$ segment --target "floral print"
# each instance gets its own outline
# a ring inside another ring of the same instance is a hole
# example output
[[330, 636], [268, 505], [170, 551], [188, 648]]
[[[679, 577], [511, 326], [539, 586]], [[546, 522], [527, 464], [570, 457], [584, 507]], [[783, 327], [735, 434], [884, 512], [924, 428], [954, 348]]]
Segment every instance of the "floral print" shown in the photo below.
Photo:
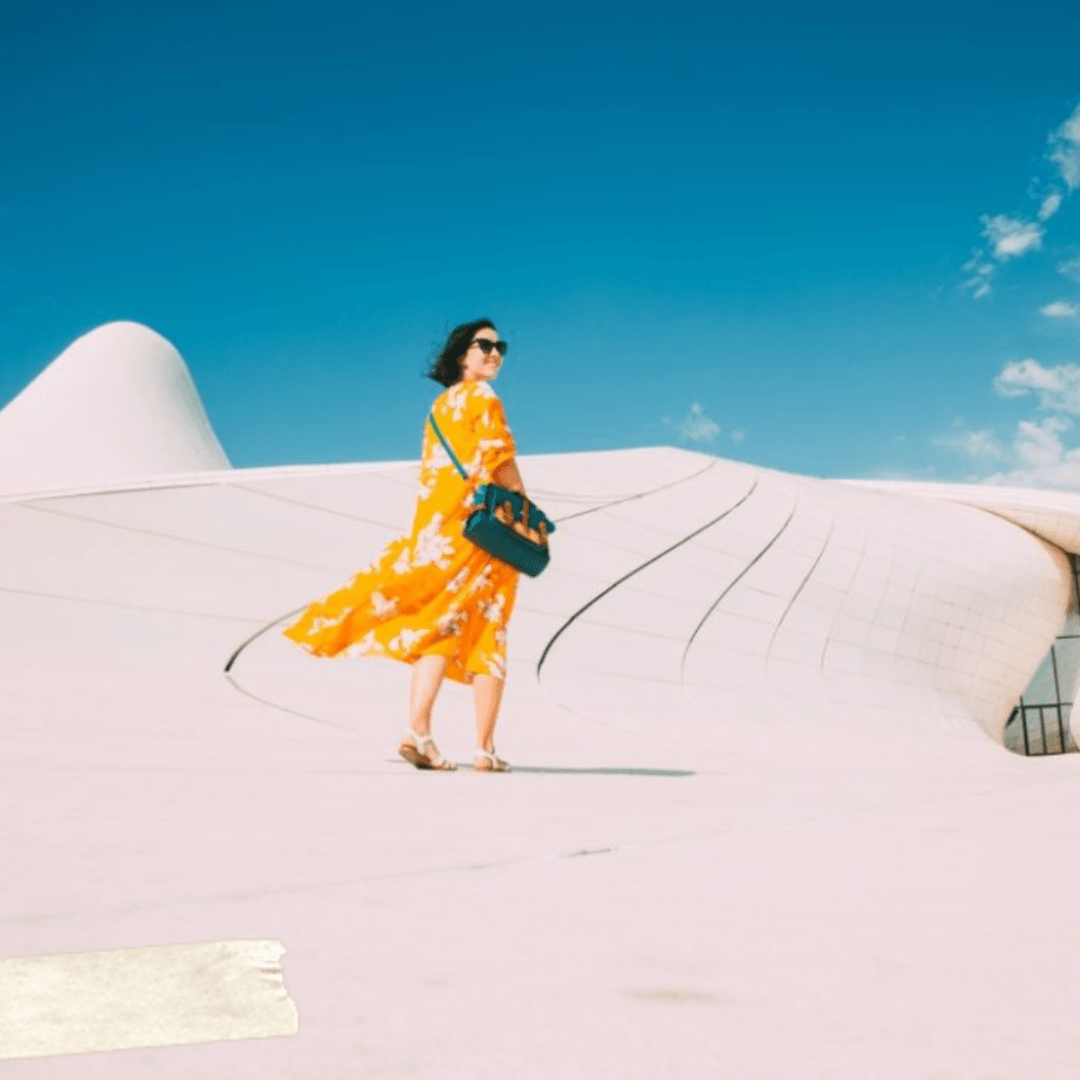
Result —
[[486, 381], [456, 383], [437, 398], [432, 408], [440, 429], [470, 476], [464, 481], [429, 424], [425, 423], [418, 497], [411, 532], [392, 541], [374, 562], [342, 588], [310, 606], [284, 634], [315, 655], [381, 655], [412, 664], [423, 655], [441, 655], [447, 658], [447, 677], [468, 684], [477, 673], [506, 678], [506, 629], [513, 609], [519, 573], [510, 566], [495, 559], [463, 537], [463, 529], [477, 486], [491, 481], [495, 469], [515, 456], [515, 446], [499, 400]]

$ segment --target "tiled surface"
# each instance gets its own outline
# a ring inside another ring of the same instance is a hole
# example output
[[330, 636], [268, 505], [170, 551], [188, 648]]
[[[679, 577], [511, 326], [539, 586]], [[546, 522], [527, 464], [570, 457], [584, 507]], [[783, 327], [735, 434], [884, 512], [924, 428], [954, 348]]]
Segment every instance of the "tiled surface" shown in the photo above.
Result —
[[[713, 502], [720, 520], [634, 573], [620, 551], [614, 576], [630, 575], [623, 584], [594, 601], [563, 632], [546, 658], [540, 682], [556, 700], [585, 713], [576, 678], [567, 682], [563, 673], [580, 672], [596, 657], [598, 673], [656, 679], [670, 708], [683, 708], [687, 699], [708, 712], [727, 693], [752, 692], [827, 725], [835, 703], [858, 707], [865, 716], [881, 709], [895, 721], [898, 692], [919, 714], [920, 729], [938, 722], [949, 731], [963, 718], [998, 738], [1013, 702], [1062, 622], [1068, 587], [1063, 555], [995, 517], [964, 508], [760, 471], [725, 464], [664, 493], [657, 510], [681, 504], [704, 507], [722, 491], [729, 503]], [[622, 507], [590, 515], [590, 540], [602, 544], [606, 527], [617, 543]], [[606, 702], [608, 715], [621, 694], [629, 703], [634, 691], [606, 685], [603, 693], [586, 695]], [[638, 521], [650, 521], [651, 498], [633, 503]], [[682, 516], [687, 535], [707, 517]], [[650, 653], [642, 647], [651, 634], [657, 643]]]
[[936, 484], [911, 482], [865, 481], [846, 481], [853, 486], [888, 491], [918, 497], [963, 504], [982, 509], [1028, 529], [1055, 545], [1069, 552], [1080, 550], [1080, 494], [1070, 492], [1012, 488], [986, 485]]

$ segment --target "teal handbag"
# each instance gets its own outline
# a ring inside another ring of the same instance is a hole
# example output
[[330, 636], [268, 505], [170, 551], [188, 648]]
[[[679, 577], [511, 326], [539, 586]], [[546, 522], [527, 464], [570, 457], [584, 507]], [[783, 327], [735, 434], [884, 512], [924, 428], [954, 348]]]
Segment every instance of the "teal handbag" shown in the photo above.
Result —
[[[469, 514], [464, 527], [464, 536], [483, 550], [529, 576], [535, 577], [543, 571], [550, 560], [548, 536], [555, 531], [555, 524], [523, 495], [492, 483], [478, 486], [475, 496], [476, 509]], [[439, 428], [432, 413], [429, 417], [430, 424], [462, 478], [468, 483], [469, 476]]]

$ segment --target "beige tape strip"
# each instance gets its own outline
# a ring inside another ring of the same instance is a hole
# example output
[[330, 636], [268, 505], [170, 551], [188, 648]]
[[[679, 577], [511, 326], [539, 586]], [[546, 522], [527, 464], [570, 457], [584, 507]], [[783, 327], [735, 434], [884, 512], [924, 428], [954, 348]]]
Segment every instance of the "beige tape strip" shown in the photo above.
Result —
[[0, 1060], [292, 1035], [298, 1032], [298, 1011], [285, 989], [280, 961], [286, 950], [278, 941], [230, 941], [0, 960]]

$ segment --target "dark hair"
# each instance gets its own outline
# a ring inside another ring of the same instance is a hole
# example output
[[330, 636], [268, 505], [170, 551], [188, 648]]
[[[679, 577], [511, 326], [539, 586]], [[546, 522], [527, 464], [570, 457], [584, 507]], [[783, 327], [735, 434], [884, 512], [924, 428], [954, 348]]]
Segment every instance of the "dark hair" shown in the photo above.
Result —
[[494, 323], [490, 319], [483, 318], [456, 326], [449, 334], [443, 347], [435, 356], [426, 376], [449, 388], [462, 379], [461, 361], [478, 331], [485, 328], [495, 329]]

